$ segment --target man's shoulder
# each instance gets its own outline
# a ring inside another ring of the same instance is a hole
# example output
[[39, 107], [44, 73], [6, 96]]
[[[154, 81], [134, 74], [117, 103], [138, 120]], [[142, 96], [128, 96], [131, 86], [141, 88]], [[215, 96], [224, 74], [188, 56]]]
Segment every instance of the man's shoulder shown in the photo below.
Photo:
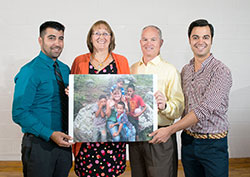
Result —
[[212, 66], [214, 70], [222, 70], [226, 71], [230, 73], [231, 72], [227, 65], [222, 62], [222, 61], [215, 58], [213, 58], [212, 62]]
[[136, 74], [136, 71], [140, 63], [140, 61], [137, 62], [131, 65], [130, 70], [131, 74]]
[[20, 69], [20, 70], [16, 75], [14, 80], [16, 83], [18, 79], [24, 79], [35, 78], [39, 76], [39, 74], [35, 74], [40, 71], [38, 71], [41, 63], [37, 57], [36, 57], [30, 61], [22, 66]]
[[36, 70], [37, 68], [40, 64], [39, 58], [37, 57], [33, 58], [32, 60], [25, 64], [21, 67], [20, 71], [31, 71], [29, 72]]

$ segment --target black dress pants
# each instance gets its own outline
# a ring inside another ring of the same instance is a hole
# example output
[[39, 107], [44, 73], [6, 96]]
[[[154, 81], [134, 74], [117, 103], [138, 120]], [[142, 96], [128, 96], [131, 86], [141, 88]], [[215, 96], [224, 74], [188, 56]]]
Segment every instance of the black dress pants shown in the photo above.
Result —
[[31, 134], [29, 134], [25, 133], [22, 140], [22, 155], [23, 171], [24, 177], [67, 177], [72, 166], [72, 155], [71, 148], [67, 148], [59, 147], [57, 144], [50, 140], [48, 142]]

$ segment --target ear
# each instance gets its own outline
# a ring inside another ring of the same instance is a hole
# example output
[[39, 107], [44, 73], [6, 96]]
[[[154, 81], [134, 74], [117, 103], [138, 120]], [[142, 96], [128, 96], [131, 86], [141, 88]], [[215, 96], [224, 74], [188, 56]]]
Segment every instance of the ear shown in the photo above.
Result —
[[164, 41], [165, 40], [161, 39], [160, 46], [162, 46]]
[[41, 47], [42, 43], [42, 37], [38, 37], [38, 41]]

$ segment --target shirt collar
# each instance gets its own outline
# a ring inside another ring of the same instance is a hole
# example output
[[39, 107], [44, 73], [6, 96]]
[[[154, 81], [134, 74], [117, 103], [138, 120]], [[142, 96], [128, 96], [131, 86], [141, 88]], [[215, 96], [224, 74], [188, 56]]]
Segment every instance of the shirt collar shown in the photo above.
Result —
[[[202, 65], [202, 69], [204, 67], [214, 58], [212, 52], [209, 57], [203, 61]], [[193, 58], [192, 60], [191, 58], [190, 65], [194, 65], [194, 63], [195, 59]]]
[[[157, 65], [159, 62], [160, 64], [161, 59], [162, 60], [160, 55], [157, 56], [148, 62], [148, 64]], [[143, 61], [143, 56], [139, 62], [139, 66], [140, 65], [144, 64], [145, 65]]]
[[[49, 57], [41, 51], [40, 50], [39, 56], [46, 65], [48, 65], [48, 66], [53, 68], [53, 63], [54, 65], [55, 61]], [[56, 62], [59, 64], [58, 58], [57, 60], [56, 58]]]

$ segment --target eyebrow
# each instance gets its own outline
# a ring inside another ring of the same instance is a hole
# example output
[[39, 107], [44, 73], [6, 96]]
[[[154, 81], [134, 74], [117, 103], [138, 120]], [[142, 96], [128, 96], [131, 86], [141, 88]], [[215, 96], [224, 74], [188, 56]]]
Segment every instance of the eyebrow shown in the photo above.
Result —
[[[203, 37], [211, 37], [211, 35], [207, 34], [205, 35], [202, 36]], [[195, 34], [190, 37], [200, 37], [200, 36]]]
[[52, 35], [48, 35], [48, 37], [57, 37], [55, 35], [51, 34]]

